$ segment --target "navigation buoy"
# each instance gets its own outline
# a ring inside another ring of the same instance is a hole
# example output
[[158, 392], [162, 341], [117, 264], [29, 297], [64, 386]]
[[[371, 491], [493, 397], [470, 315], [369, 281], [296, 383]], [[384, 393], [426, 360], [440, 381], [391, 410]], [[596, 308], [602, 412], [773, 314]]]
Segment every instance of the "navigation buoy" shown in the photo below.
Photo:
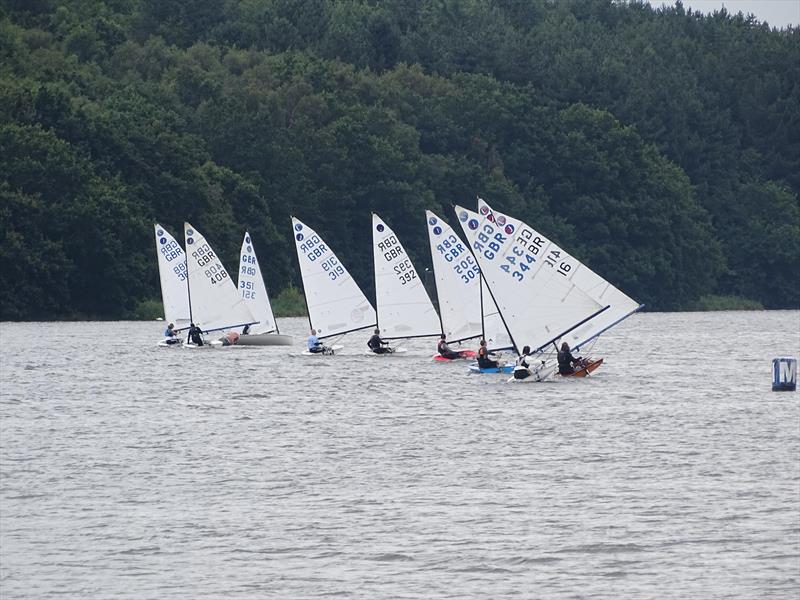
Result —
[[772, 391], [795, 391], [797, 380], [797, 359], [793, 357], [778, 357], [773, 359], [773, 376]]

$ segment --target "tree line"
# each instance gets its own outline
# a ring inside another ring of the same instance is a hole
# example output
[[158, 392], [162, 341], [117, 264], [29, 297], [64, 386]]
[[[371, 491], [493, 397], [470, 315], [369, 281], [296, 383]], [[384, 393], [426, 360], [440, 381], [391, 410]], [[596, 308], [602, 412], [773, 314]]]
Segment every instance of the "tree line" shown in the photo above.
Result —
[[479, 194], [501, 211], [525, 220], [652, 310], [686, 309], [709, 297], [732, 296], [757, 302], [767, 308], [799, 308], [800, 212], [800, 34], [796, 28], [777, 30], [751, 16], [720, 11], [708, 16], [677, 6], [655, 9], [645, 2], [599, 0], [55, 0], [5, 0], [0, 12], [0, 319], [128, 317], [140, 302], [160, 296], [152, 224], [159, 221], [181, 239], [184, 220], [201, 230], [233, 271], [244, 229], [249, 229], [272, 292], [300, 283], [289, 219], [296, 215], [323, 235], [365, 290], [372, 290], [370, 212], [377, 212], [394, 229], [420, 268], [429, 265], [424, 208], [453, 221], [452, 204], [472, 205]]

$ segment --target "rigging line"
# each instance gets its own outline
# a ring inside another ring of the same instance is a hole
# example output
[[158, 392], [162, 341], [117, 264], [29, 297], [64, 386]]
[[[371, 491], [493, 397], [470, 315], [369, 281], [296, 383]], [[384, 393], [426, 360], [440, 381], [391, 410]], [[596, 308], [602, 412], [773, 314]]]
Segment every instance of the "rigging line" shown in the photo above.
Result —
[[641, 303], [637, 308], [621, 317], [597, 333], [585, 340], [574, 346], [575, 351], [582, 349], [580, 348], [585, 345], [591, 341], [597, 339], [601, 335], [624, 320], [630, 316], [643, 309], [645, 305]]

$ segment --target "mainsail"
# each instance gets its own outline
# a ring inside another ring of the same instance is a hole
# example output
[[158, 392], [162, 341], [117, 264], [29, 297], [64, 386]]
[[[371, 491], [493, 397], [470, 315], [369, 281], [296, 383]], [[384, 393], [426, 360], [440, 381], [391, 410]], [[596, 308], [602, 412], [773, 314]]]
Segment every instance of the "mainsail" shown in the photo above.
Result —
[[543, 257], [546, 264], [550, 264], [569, 281], [599, 304], [610, 308], [581, 326], [574, 329], [562, 338], [569, 343], [572, 349], [578, 349], [643, 307], [616, 287], [541, 234], [522, 222], [492, 209], [485, 201], [479, 198], [478, 203], [479, 213], [499, 226], [511, 226], [520, 229], [526, 228], [532, 232], [538, 256]]
[[236, 328], [254, 324], [256, 321], [218, 257], [202, 235], [188, 223], [184, 223], [187, 254], [189, 303], [192, 319], [204, 332]]
[[421, 279], [395, 233], [374, 213], [372, 219], [377, 323], [382, 335], [387, 338], [403, 338], [437, 336], [442, 332], [439, 318]]
[[490, 349], [499, 349], [513, 347], [492, 296], [482, 280], [479, 267], [467, 244], [462, 241], [445, 221], [431, 211], [426, 211], [426, 218], [443, 332], [449, 341], [461, 341], [475, 338], [484, 337]]
[[376, 326], [376, 312], [361, 290], [333, 252], [315, 231], [297, 219], [292, 217], [293, 230], [311, 327], [316, 329], [319, 338], [326, 338]]
[[186, 256], [179, 244], [161, 225], [154, 224], [155, 237], [163, 305], [164, 309], [164, 317], [167, 322], [174, 323], [178, 329], [190, 323], [190, 314], [187, 290], [187, 271]]
[[551, 256], [540, 256], [540, 238], [522, 222], [497, 224], [489, 212], [486, 217], [456, 205], [455, 211], [465, 235], [476, 258], [487, 285], [496, 303], [517, 353], [527, 344], [534, 351], [544, 349], [584, 322], [595, 317], [606, 308], [570, 282], [561, 264]]
[[477, 263], [468, 248], [445, 221], [430, 211], [425, 210], [432, 260], [437, 292], [442, 331], [449, 341], [455, 342], [480, 337], [482, 333], [482, 326], [480, 280], [480, 271]]
[[238, 289], [253, 316], [259, 323], [251, 328], [250, 333], [255, 334], [279, 332], [260, 267], [249, 233], [245, 232], [240, 254]]

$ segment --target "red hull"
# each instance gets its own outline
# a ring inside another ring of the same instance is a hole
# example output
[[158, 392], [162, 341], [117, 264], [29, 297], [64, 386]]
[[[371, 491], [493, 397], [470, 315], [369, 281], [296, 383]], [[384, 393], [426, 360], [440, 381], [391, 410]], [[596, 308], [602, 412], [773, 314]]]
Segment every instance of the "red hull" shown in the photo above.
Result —
[[461, 358], [457, 359], [451, 359], [440, 356], [442, 355], [437, 354], [433, 356], [433, 360], [441, 362], [451, 362], [455, 360], [474, 358], [478, 355], [474, 350], [462, 350], [458, 352]]

